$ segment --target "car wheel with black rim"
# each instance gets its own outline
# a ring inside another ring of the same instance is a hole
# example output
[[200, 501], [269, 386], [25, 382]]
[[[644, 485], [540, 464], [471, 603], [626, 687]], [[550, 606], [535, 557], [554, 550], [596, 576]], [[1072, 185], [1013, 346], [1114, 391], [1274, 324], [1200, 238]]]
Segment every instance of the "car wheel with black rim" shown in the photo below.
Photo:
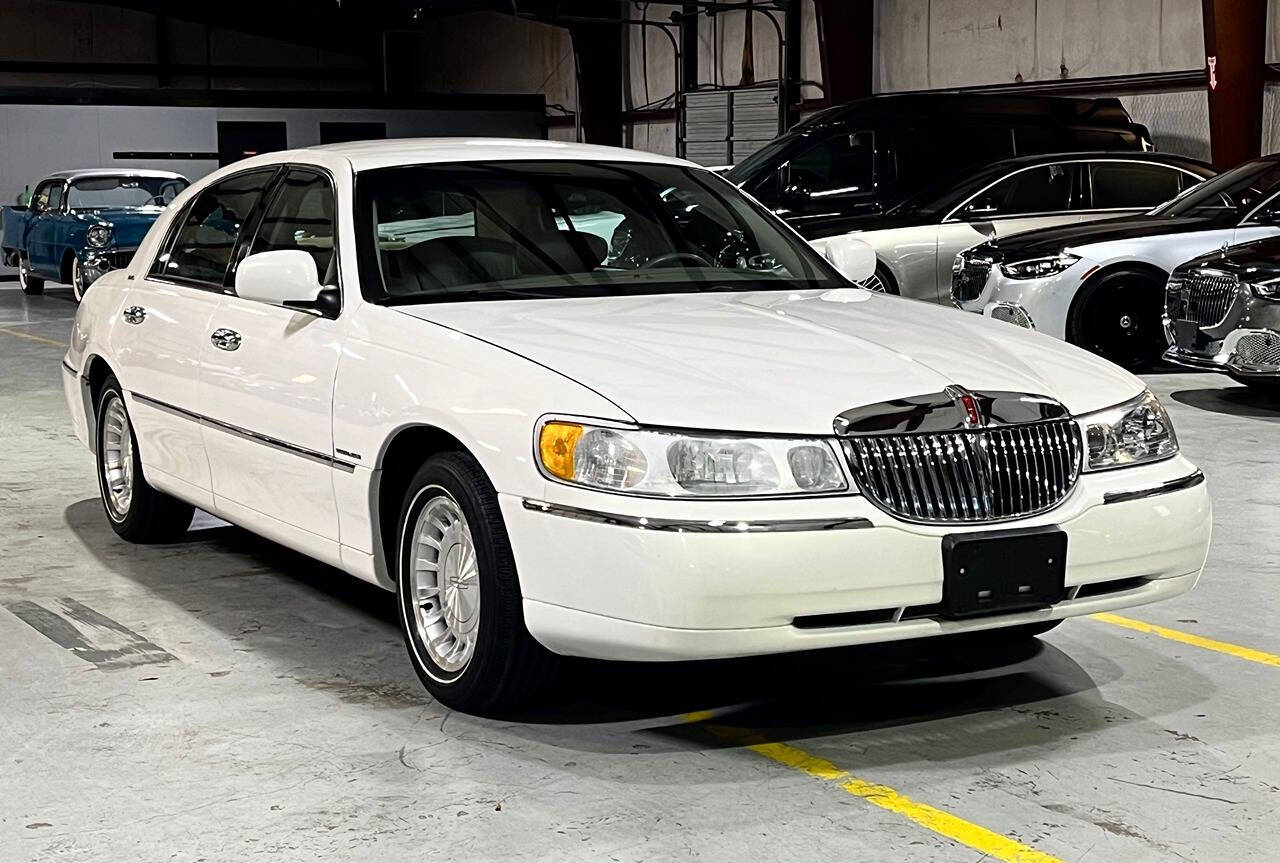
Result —
[[516, 565], [494, 489], [478, 463], [468, 454], [451, 452], [431, 457], [415, 474], [404, 499], [399, 522], [396, 573], [398, 607], [409, 656], [422, 683], [435, 698], [447, 706], [474, 713], [509, 709], [527, 701], [548, 686], [557, 658], [534, 640], [525, 627]]
[[18, 262], [19, 282], [22, 292], [27, 295], [39, 295], [44, 292], [45, 280], [33, 274], [28, 261], [25, 255], [21, 255]]
[[147, 543], [172, 541], [180, 537], [190, 525], [195, 508], [151, 487], [143, 476], [136, 438], [121, 388], [114, 377], [107, 377], [98, 400], [95, 448], [101, 499], [110, 524], [117, 534], [130, 542]]
[[1164, 285], [1150, 273], [1135, 269], [1116, 269], [1096, 276], [1085, 283], [1073, 303], [1068, 328], [1068, 341], [1129, 369], [1140, 368], [1158, 360], [1168, 346], [1162, 323], [1164, 304]]

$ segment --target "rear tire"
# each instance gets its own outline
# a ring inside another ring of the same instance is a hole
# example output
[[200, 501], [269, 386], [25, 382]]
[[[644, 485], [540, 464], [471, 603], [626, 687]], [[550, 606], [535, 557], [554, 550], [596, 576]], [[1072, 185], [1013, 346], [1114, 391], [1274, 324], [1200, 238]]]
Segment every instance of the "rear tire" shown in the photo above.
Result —
[[147, 484], [143, 475], [137, 444], [121, 388], [114, 376], [108, 376], [98, 399], [95, 448], [100, 495], [109, 523], [118, 535], [132, 543], [158, 543], [174, 541], [183, 535], [191, 523], [195, 507], [156, 490]]
[[548, 687], [559, 659], [534, 640], [525, 627], [516, 566], [495, 490], [478, 463], [468, 454], [449, 452], [430, 457], [412, 478], [401, 507], [396, 562], [397, 605], [411, 663], [425, 688], [445, 706], [473, 713], [507, 710], [526, 702]]
[[1137, 369], [1159, 360], [1168, 346], [1162, 323], [1164, 307], [1164, 285], [1147, 272], [1131, 268], [1112, 270], [1091, 279], [1082, 286], [1072, 306], [1067, 332], [1069, 341], [1128, 369]]
[[25, 255], [20, 255], [18, 260], [19, 282], [23, 293], [29, 296], [34, 296], [44, 294], [45, 280], [33, 274]]

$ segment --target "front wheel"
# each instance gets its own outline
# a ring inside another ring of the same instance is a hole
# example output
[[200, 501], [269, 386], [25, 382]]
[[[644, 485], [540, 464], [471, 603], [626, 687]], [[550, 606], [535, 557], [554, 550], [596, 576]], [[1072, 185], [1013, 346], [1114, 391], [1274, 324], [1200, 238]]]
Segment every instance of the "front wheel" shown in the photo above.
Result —
[[856, 283], [860, 287], [868, 291], [893, 295], [899, 295], [900, 291], [895, 278], [883, 263], [878, 262], [875, 271], [872, 276], [861, 282]]
[[78, 257], [73, 257], [71, 269], [71, 283], [74, 297], [77, 303], [81, 302], [88, 288], [83, 269]]
[[147, 543], [173, 541], [181, 536], [190, 525], [194, 512], [193, 507], [152, 488], [143, 477], [136, 439], [120, 385], [114, 377], [108, 377], [98, 401], [96, 440], [95, 448], [101, 499], [110, 524], [119, 536], [133, 543]]
[[1067, 332], [1069, 341], [1126, 368], [1138, 369], [1159, 359], [1168, 346], [1162, 323], [1164, 304], [1164, 287], [1150, 273], [1133, 269], [1118, 269], [1091, 279], [1083, 285], [1073, 305]]
[[20, 255], [18, 264], [20, 288], [24, 294], [31, 296], [43, 294], [45, 284], [45, 280], [33, 274], [28, 261], [25, 255]]
[[423, 685], [442, 704], [471, 713], [508, 709], [526, 701], [548, 685], [557, 659], [532, 638], [525, 627], [515, 562], [494, 489], [478, 463], [467, 454], [445, 453], [430, 458], [415, 474], [402, 504], [396, 569], [397, 603], [410, 659]]

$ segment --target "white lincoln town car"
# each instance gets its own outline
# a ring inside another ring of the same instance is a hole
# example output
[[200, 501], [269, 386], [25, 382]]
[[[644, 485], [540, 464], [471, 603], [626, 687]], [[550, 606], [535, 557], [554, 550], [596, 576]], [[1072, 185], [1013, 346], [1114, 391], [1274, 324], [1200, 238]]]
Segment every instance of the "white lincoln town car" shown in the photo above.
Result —
[[[734, 657], [987, 630], [1025, 639], [1068, 617], [1165, 599], [1191, 589], [1204, 566], [1212, 515], [1203, 476], [1181, 453], [1166, 412], [1138, 378], [1073, 346], [999, 322], [857, 289], [792, 231], [720, 177], [685, 161], [626, 150], [534, 141], [441, 139], [348, 144], [257, 156], [216, 172], [181, 194], [157, 221], [127, 268], [106, 274], [80, 305], [63, 373], [77, 435], [94, 451], [105, 516], [126, 541], [167, 541], [183, 533], [195, 506], [395, 592], [410, 658], [426, 689], [461, 710], [492, 710], [534, 695], [562, 655], [631, 661]], [[857, 240], [833, 241], [826, 254], [841, 266], [857, 258]]]

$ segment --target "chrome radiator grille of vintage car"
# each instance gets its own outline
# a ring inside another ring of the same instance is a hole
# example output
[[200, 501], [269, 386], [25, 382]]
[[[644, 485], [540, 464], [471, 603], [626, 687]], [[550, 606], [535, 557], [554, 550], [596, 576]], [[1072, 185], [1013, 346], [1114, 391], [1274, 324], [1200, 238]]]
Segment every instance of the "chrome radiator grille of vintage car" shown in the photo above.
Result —
[[1081, 442], [1079, 429], [1069, 417], [1040, 422], [941, 432], [853, 436], [841, 442], [855, 478], [863, 493], [880, 508], [908, 520], [933, 523], [980, 523], [1024, 517], [1051, 509], [1066, 497], [1079, 477]]
[[1214, 327], [1220, 325], [1225, 319], [1233, 301], [1239, 290], [1239, 281], [1236, 275], [1196, 270], [1192, 270], [1183, 277], [1181, 288], [1187, 319], [1196, 321], [1201, 327]]

